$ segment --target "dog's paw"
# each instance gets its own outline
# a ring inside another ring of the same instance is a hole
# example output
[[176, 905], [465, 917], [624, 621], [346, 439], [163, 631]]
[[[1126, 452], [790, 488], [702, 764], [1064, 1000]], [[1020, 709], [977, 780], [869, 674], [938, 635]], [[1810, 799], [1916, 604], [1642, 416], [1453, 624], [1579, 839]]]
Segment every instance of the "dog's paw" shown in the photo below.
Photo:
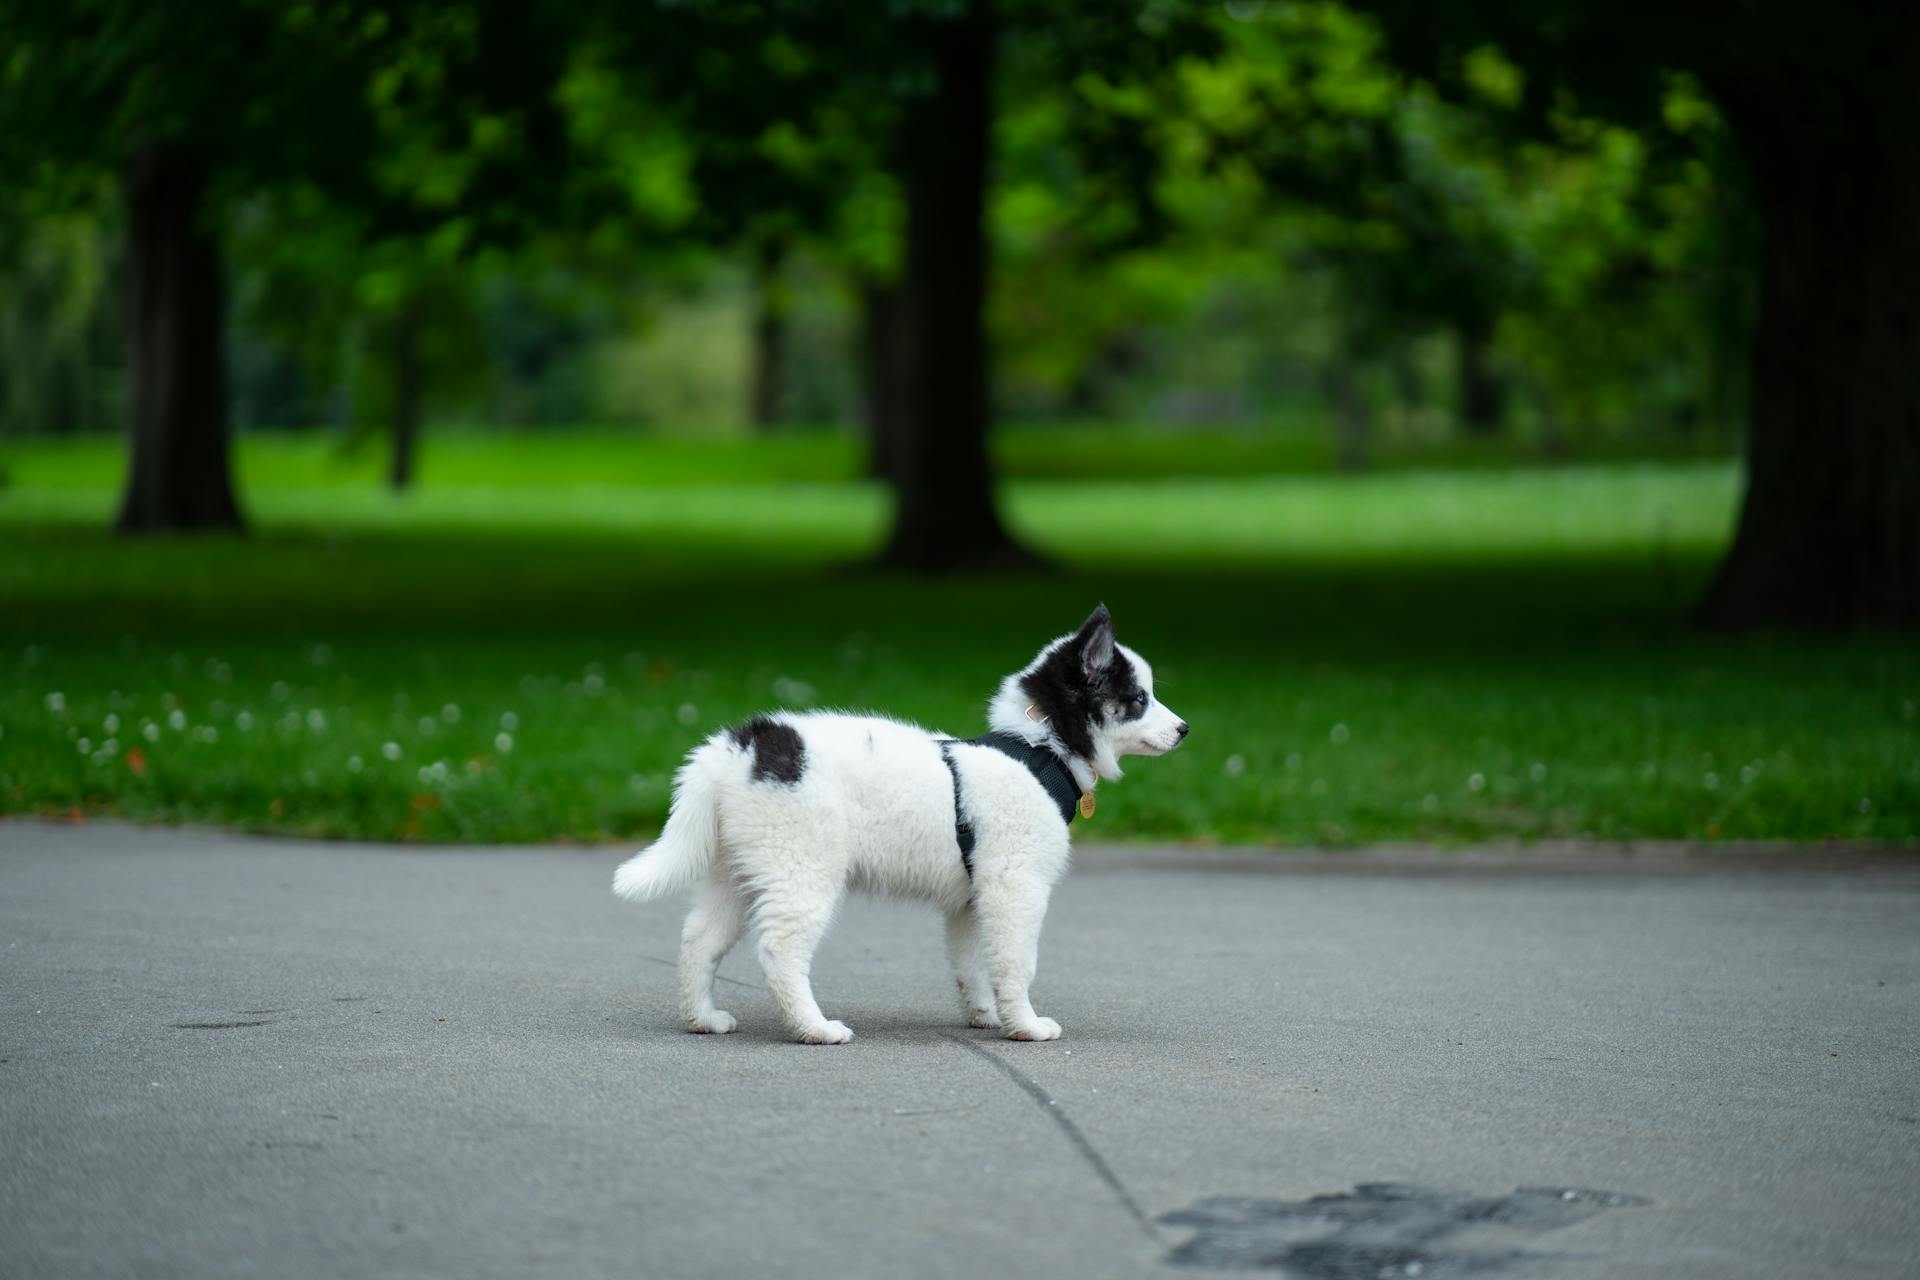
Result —
[[704, 1018], [688, 1021], [687, 1028], [689, 1032], [697, 1034], [726, 1034], [735, 1030], [737, 1022], [733, 1015], [725, 1011], [716, 1010]]
[[1001, 1023], [996, 1011], [989, 1009], [974, 1009], [969, 1012], [967, 1021], [969, 1026], [980, 1029], [998, 1029]]
[[853, 1031], [843, 1023], [836, 1021], [827, 1021], [798, 1033], [797, 1038], [801, 1043], [820, 1045], [834, 1045], [847, 1043], [855, 1037]]
[[1048, 1041], [1057, 1039], [1063, 1034], [1059, 1023], [1051, 1018], [1036, 1016], [1032, 1021], [1009, 1028], [1006, 1033], [1007, 1038], [1022, 1041]]

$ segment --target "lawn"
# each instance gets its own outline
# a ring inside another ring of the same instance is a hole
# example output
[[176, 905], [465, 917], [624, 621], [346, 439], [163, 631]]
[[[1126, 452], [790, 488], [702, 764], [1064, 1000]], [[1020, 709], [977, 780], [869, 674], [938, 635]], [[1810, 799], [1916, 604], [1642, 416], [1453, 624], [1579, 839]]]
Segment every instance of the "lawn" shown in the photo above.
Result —
[[1010, 435], [1007, 507], [1018, 530], [1062, 565], [1056, 576], [930, 583], [848, 570], [885, 533], [885, 496], [855, 478], [857, 454], [831, 437], [789, 437], [751, 446], [579, 433], [550, 437], [448, 436], [428, 441], [419, 491], [397, 500], [376, 485], [378, 462], [309, 438], [249, 438], [239, 461], [251, 537], [123, 542], [107, 536], [119, 465], [111, 441], [10, 447], [0, 462], [0, 810], [214, 823], [325, 836], [476, 841], [643, 839], [662, 819], [677, 758], [711, 729], [772, 705], [877, 707], [966, 735], [999, 676], [1105, 599], [1127, 640], [1154, 660], [1165, 699], [1196, 726], [1188, 745], [1105, 789], [1084, 836], [1317, 844], [1409, 839], [1920, 837], [1920, 657], [1904, 637], [1725, 636], [1692, 630], [1685, 614], [1727, 535], [1738, 494], [1735, 468], [1715, 459], [1519, 468], [1397, 459], [1381, 472], [1349, 478], [1258, 457], [1258, 445], [1188, 442], [1189, 475], [1141, 478], [1173, 463], [1154, 436], [1105, 451], [1097, 480], [1050, 479], [1072, 435]]

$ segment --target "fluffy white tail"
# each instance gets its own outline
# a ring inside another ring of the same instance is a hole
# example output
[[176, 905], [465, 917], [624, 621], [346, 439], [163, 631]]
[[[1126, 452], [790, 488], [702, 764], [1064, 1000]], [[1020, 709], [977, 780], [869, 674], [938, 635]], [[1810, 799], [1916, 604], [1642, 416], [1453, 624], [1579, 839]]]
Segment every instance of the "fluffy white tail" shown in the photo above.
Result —
[[729, 752], [717, 739], [697, 748], [679, 770], [668, 820], [658, 841], [619, 866], [612, 881], [615, 894], [630, 901], [646, 901], [692, 885], [711, 866], [718, 838], [716, 774], [727, 765]]

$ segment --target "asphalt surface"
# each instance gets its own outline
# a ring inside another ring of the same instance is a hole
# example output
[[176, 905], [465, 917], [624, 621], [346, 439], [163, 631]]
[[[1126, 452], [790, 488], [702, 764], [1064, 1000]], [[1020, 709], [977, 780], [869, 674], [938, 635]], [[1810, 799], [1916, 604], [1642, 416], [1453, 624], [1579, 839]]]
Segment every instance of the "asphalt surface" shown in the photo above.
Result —
[[728, 959], [722, 1001], [742, 1022], [727, 1038], [682, 1034], [673, 993], [678, 907], [621, 905], [606, 890], [621, 850], [399, 849], [256, 840], [198, 832], [0, 823], [0, 1273], [9, 1276], [1179, 1276], [1184, 1268], [1251, 1267], [1310, 1280], [1368, 1277], [1901, 1276], [1920, 1272], [1920, 857], [1616, 857], [1605, 852], [1312, 858], [1084, 849], [1049, 918], [1035, 1004], [1066, 1027], [1055, 1044], [1014, 1044], [959, 1026], [932, 912], [910, 904], [852, 903], [814, 968], [822, 1005], [858, 1033], [844, 1048], [786, 1044], [747, 950]]

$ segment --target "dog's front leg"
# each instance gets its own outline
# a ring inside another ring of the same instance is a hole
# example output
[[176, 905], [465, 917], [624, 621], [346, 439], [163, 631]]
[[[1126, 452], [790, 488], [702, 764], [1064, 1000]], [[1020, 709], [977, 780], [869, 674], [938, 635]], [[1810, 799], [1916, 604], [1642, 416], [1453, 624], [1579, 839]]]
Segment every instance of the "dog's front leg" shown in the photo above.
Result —
[[984, 1029], [998, 1029], [1000, 1021], [992, 994], [992, 986], [981, 949], [977, 916], [970, 902], [946, 915], [946, 946], [948, 958], [954, 974], [964, 1020], [971, 1026]]
[[1026, 1041], [1056, 1040], [1061, 1034], [1061, 1026], [1053, 1019], [1037, 1015], [1032, 1006], [1029, 992], [1037, 967], [1037, 946], [1052, 886], [1034, 879], [1018, 878], [976, 884], [975, 905], [990, 956], [989, 970], [1003, 1034], [1012, 1039]]

